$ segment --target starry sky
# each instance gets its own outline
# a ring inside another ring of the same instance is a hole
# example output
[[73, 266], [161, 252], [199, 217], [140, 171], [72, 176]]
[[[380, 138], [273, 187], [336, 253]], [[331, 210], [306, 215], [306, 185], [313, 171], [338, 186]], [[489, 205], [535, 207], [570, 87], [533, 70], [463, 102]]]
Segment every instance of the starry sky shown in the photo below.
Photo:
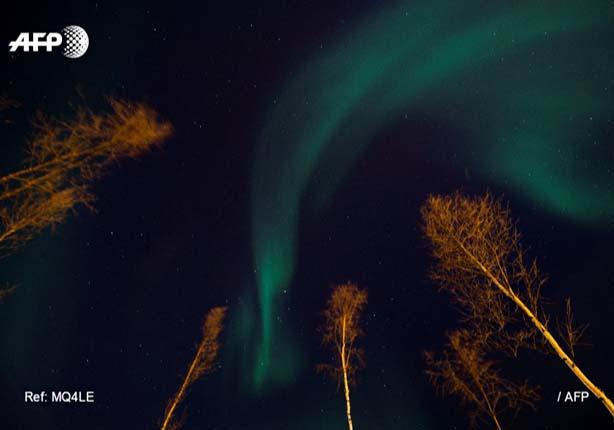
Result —
[[[119, 163], [95, 188], [97, 213], [81, 210], [55, 231], [46, 233], [0, 264], [0, 282], [20, 285], [14, 295], [0, 306], [0, 417], [11, 429], [154, 428], [193, 353], [205, 312], [212, 306], [228, 305], [229, 312], [218, 371], [195, 385], [187, 399], [186, 429], [344, 429], [343, 403], [334, 383], [315, 373], [315, 365], [330, 359], [320, 342], [318, 328], [330, 285], [351, 280], [370, 292], [364, 321], [366, 362], [353, 396], [355, 426], [366, 429], [464, 429], [469, 427], [462, 407], [453, 399], [438, 398], [423, 374], [422, 350], [442, 347], [445, 331], [457, 325], [458, 313], [426, 278], [431, 261], [419, 228], [419, 208], [429, 193], [492, 191], [508, 199], [524, 241], [550, 278], [545, 293], [555, 312], [566, 297], [572, 298], [578, 320], [589, 323], [589, 347], [579, 351], [579, 363], [608, 394], [614, 392], [609, 314], [612, 310], [614, 217], [614, 107], [614, 66], [611, 45], [614, 8], [611, 2], [516, 2], [294, 1], [170, 3], [74, 2], [52, 4], [13, 6], [0, 33], [6, 44], [22, 31], [57, 31], [70, 23], [84, 27], [91, 42], [85, 57], [71, 61], [57, 54], [3, 54], [0, 90], [24, 105], [11, 114], [14, 124], [2, 126], [2, 173], [16, 168], [31, 130], [29, 124], [36, 110], [67, 117], [80, 104], [103, 110], [105, 95], [146, 102], [174, 125], [176, 131], [163, 147], [138, 160]], [[556, 404], [557, 391], [582, 389], [565, 367], [548, 356], [525, 355], [506, 372], [542, 386], [538, 411], [523, 410], [510, 428], [561, 429], [611, 425], [611, 418], [594, 398], [582, 405]], [[95, 405], [25, 405], [22, 400], [27, 390], [95, 390]]]

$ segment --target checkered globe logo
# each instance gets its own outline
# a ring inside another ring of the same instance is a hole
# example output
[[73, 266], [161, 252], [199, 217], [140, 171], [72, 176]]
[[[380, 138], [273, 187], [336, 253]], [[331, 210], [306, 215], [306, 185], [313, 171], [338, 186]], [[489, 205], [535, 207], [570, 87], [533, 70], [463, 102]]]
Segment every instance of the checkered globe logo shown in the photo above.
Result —
[[87, 50], [89, 45], [89, 38], [85, 30], [79, 26], [71, 25], [62, 29], [63, 42], [64, 41], [62, 54], [68, 58], [74, 59], [83, 56]]

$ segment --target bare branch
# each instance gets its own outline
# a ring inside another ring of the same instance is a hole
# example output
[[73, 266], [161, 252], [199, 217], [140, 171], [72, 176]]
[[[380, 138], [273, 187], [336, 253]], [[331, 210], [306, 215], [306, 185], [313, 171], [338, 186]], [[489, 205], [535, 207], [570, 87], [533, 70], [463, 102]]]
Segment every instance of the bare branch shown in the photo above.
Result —
[[163, 141], [172, 131], [171, 125], [157, 120], [155, 111], [141, 104], [134, 104], [110, 99], [111, 112], [106, 114], [96, 114], [84, 109], [80, 110], [74, 120], [68, 122], [49, 119], [39, 114], [35, 122], [35, 135], [28, 147], [28, 156], [25, 164], [21, 169], [0, 177], [0, 257], [10, 254], [43, 230], [61, 223], [76, 206], [81, 205], [91, 208], [94, 198], [89, 188], [92, 181], [104, 174], [108, 166], [120, 159], [138, 157]]
[[541, 349], [547, 344], [547, 351], [560, 358], [572, 372], [604, 405], [614, 416], [614, 403], [587, 377], [573, 360], [573, 349], [584, 329], [577, 329], [572, 326], [571, 307], [569, 301], [566, 336], [572, 355], [566, 353], [549, 329], [550, 316], [543, 311], [541, 291], [546, 279], [540, 272], [535, 261], [527, 264], [524, 250], [520, 243], [520, 235], [510, 218], [509, 209], [488, 194], [473, 199], [457, 193], [450, 196], [430, 196], [421, 210], [424, 234], [430, 243], [435, 262], [431, 276], [441, 289], [448, 291], [461, 310], [464, 322], [472, 333], [479, 333], [480, 347], [487, 351], [504, 352], [514, 357], [520, 348]]
[[528, 405], [532, 407], [539, 398], [537, 390], [525, 384], [517, 385], [503, 378], [494, 367], [494, 362], [486, 358], [487, 353], [484, 349], [485, 341], [480, 339], [481, 333], [476, 334], [462, 329], [448, 334], [448, 342], [442, 358], [436, 359], [432, 352], [425, 353], [427, 368], [426, 372], [431, 382], [442, 396], [451, 395], [458, 397], [470, 409], [469, 418], [474, 427], [478, 421], [490, 418], [498, 429], [501, 430], [500, 416], [505, 410], [510, 410], [516, 413], [522, 405]]
[[565, 342], [569, 352], [572, 357], [575, 358], [575, 347], [585, 345], [587, 344], [581, 341], [588, 325], [575, 326], [571, 305], [571, 299], [567, 297], [565, 317], [561, 324], [559, 321], [558, 328], [559, 333]]

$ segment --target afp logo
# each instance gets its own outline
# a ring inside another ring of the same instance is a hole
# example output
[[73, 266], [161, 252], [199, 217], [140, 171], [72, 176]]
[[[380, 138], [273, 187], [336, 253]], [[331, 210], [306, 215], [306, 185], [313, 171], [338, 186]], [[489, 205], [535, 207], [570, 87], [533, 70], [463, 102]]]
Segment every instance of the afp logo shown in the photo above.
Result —
[[20, 48], [25, 52], [39, 52], [39, 49], [50, 52], [59, 47], [63, 55], [68, 58], [74, 59], [83, 56], [89, 47], [89, 37], [84, 29], [75, 25], [64, 27], [60, 33], [54, 32], [47, 33], [41, 32], [36, 32], [30, 33], [24, 32], [20, 33], [17, 39], [9, 43], [9, 52], [15, 52]]

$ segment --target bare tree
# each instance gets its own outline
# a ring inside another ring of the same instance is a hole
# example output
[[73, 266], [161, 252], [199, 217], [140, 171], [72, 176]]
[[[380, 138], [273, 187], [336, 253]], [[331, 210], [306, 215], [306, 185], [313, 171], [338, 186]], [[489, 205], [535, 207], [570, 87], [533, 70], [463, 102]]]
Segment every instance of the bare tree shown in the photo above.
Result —
[[111, 113], [95, 114], [83, 108], [72, 121], [51, 120], [39, 114], [34, 122], [35, 134], [28, 147], [25, 165], [18, 170], [0, 177], [0, 257], [9, 254], [46, 228], [59, 224], [75, 206], [82, 204], [91, 208], [93, 196], [89, 187], [92, 181], [101, 176], [111, 164], [121, 159], [138, 157], [163, 141], [172, 131], [171, 124], [157, 120], [155, 111], [141, 104], [134, 104], [110, 99]]
[[[17, 170], [0, 177], [0, 258], [11, 253], [48, 227], [53, 227], [62, 222], [79, 203], [91, 209], [94, 198], [89, 187], [92, 182], [106, 171], [107, 167], [120, 159], [138, 157], [160, 143], [171, 134], [172, 128], [169, 123], [158, 121], [155, 111], [142, 104], [133, 104], [122, 101], [110, 99], [111, 112], [97, 115], [86, 109], [79, 110], [75, 119], [68, 121], [52, 120], [39, 113], [34, 123], [34, 136], [27, 147], [27, 156], [23, 166]], [[19, 106], [19, 104], [5, 97], [0, 97], [0, 110]], [[8, 296], [15, 288], [0, 289], [0, 299]]]
[[546, 278], [539, 272], [536, 262], [526, 263], [525, 252], [520, 243], [520, 235], [511, 221], [508, 208], [487, 194], [473, 199], [457, 193], [450, 196], [430, 196], [421, 210], [424, 232], [431, 245], [436, 264], [431, 275], [441, 288], [447, 290], [462, 309], [464, 320], [476, 331], [481, 332], [488, 348], [506, 350], [514, 354], [521, 345], [537, 348], [540, 344], [563, 361], [571, 371], [604, 405], [614, 417], [614, 403], [586, 376], [573, 359], [573, 346], [577, 344], [579, 332], [571, 327], [567, 352], [549, 329], [549, 316], [542, 308], [541, 290]]
[[463, 403], [470, 407], [470, 419], [472, 427], [476, 426], [478, 420], [484, 420], [487, 416], [492, 420], [498, 430], [502, 430], [500, 416], [505, 410], [510, 410], [516, 413], [523, 404], [533, 407], [539, 396], [536, 390], [525, 383], [520, 385], [503, 378], [495, 367], [494, 361], [488, 359], [484, 341], [474, 334], [465, 329], [461, 329], [448, 334], [448, 342], [442, 358], [436, 358], [432, 352], [425, 352], [427, 368], [426, 374], [441, 395], [453, 395], [459, 397]]
[[183, 400], [189, 387], [203, 376], [212, 371], [216, 362], [218, 353], [220, 347], [218, 339], [223, 329], [223, 324], [226, 312], [226, 307], [215, 307], [210, 310], [206, 317], [202, 328], [203, 332], [203, 336], [179, 389], [176, 393], [170, 400], [166, 408], [164, 417], [160, 430], [178, 430], [181, 426], [181, 422], [174, 419], [176, 410]]
[[364, 366], [363, 351], [357, 346], [357, 340], [362, 334], [359, 322], [360, 314], [366, 305], [367, 301], [367, 292], [358, 288], [355, 284], [347, 283], [335, 287], [324, 312], [325, 322], [323, 333], [323, 343], [333, 348], [336, 356], [335, 365], [320, 365], [319, 370], [327, 372], [337, 380], [339, 385], [343, 385], [346, 407], [346, 412], [349, 430], [353, 430], [353, 423], [351, 414], [350, 385], [354, 382], [357, 370]]

